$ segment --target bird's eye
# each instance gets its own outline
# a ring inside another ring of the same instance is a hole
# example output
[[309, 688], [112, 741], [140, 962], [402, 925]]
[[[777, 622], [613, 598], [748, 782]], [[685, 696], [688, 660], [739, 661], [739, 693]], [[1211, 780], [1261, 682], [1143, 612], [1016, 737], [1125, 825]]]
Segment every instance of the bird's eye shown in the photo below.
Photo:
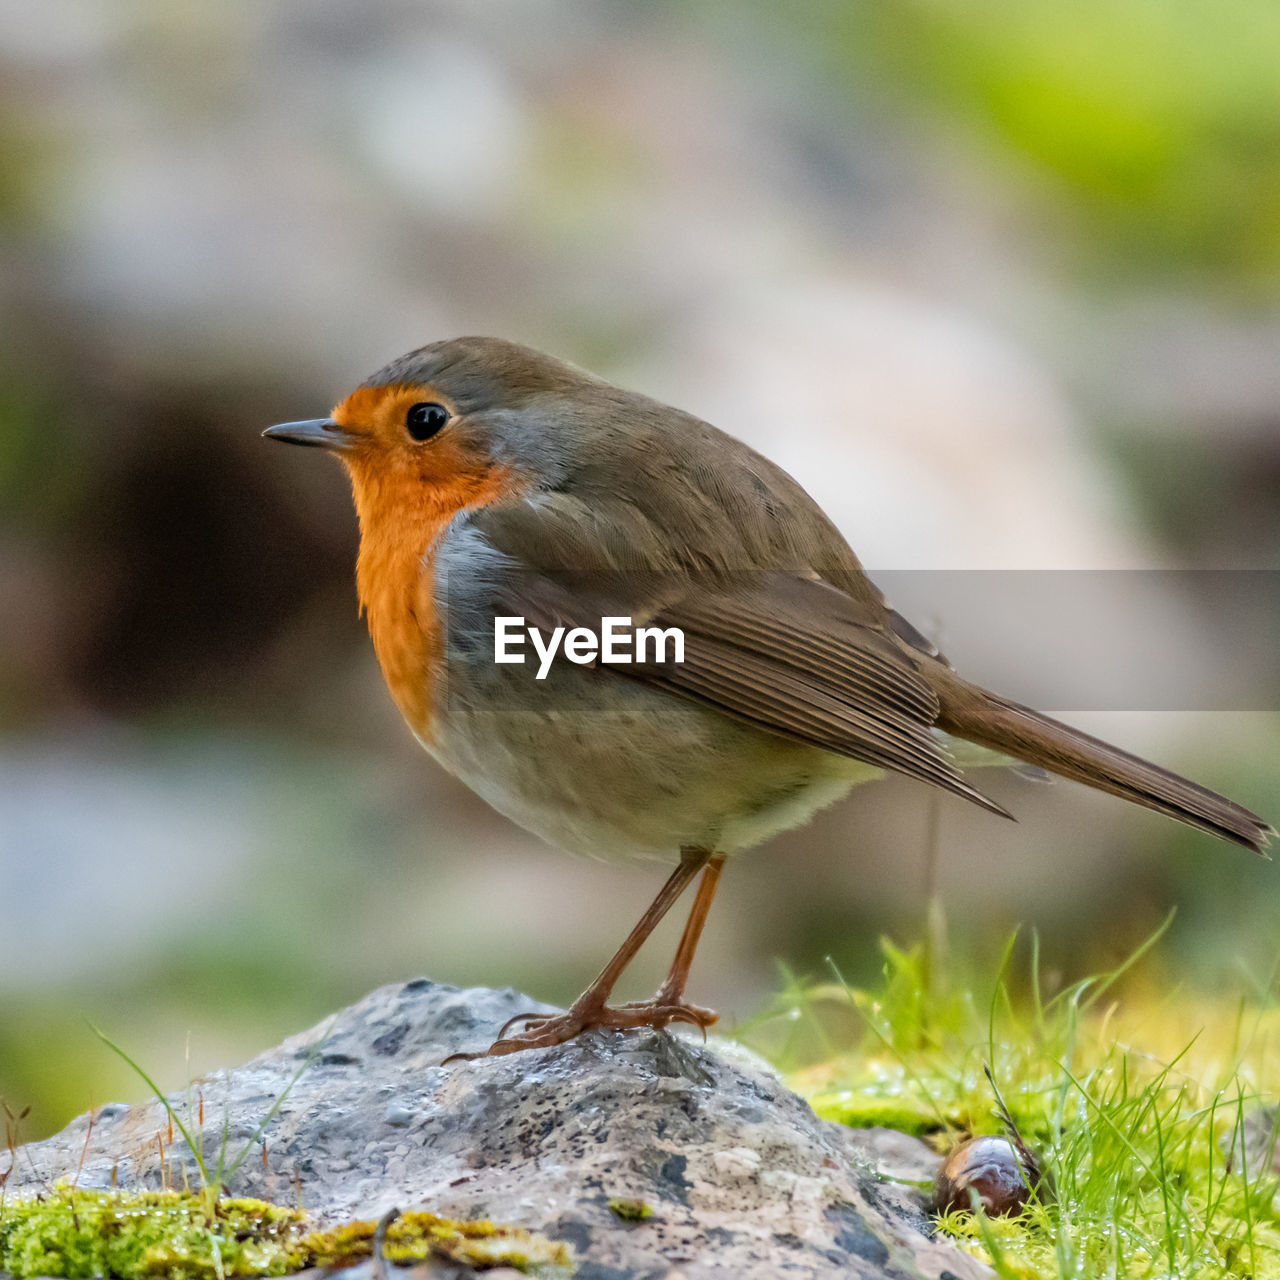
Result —
[[449, 420], [450, 414], [444, 406], [436, 402], [423, 402], [412, 405], [407, 412], [406, 424], [409, 435], [416, 441], [423, 442], [435, 436]]

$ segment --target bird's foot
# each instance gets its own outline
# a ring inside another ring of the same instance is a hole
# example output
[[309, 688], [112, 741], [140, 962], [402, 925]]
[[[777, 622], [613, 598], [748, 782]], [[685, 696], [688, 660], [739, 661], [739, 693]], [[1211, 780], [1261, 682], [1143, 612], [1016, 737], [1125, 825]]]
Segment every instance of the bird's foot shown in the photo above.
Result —
[[672, 1023], [684, 1023], [696, 1027], [705, 1034], [707, 1028], [718, 1022], [718, 1015], [715, 1011], [690, 1004], [677, 997], [665, 997], [661, 994], [648, 1001], [630, 1002], [614, 1009], [607, 1009], [605, 1013], [631, 1020], [602, 1023], [612, 1027], [652, 1027], [660, 1029]]
[[[719, 1019], [715, 1012], [686, 1003], [679, 999], [664, 998], [661, 993], [656, 998], [613, 1007], [596, 1000], [578, 1000], [567, 1012], [560, 1014], [521, 1014], [510, 1019], [501, 1029], [497, 1039], [485, 1053], [456, 1054], [445, 1060], [446, 1064], [489, 1056], [501, 1056], [528, 1049], [548, 1047], [564, 1043], [586, 1030], [598, 1027], [621, 1030], [650, 1027], [660, 1029], [674, 1023], [688, 1023], [704, 1031]], [[507, 1033], [521, 1023], [524, 1029], [512, 1034]]]

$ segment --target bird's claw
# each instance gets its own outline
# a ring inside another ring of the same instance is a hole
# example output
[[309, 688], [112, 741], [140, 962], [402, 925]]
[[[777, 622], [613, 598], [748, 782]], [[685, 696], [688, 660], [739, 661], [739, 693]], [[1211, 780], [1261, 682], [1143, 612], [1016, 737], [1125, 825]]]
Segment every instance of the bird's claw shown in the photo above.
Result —
[[660, 996], [651, 1001], [631, 1002], [609, 1012], [633, 1011], [642, 1015], [653, 1015], [644, 1021], [627, 1025], [663, 1027], [677, 1022], [693, 1026], [702, 1032], [705, 1041], [707, 1028], [718, 1022], [718, 1015], [714, 1011], [687, 1003], [677, 998], [665, 999]]
[[[442, 1065], [492, 1056], [501, 1056], [529, 1049], [549, 1047], [564, 1043], [586, 1030], [598, 1027], [616, 1030], [648, 1028], [662, 1029], [677, 1022], [697, 1027], [705, 1036], [707, 1028], [718, 1020], [718, 1015], [712, 1011], [674, 999], [656, 998], [612, 1007], [601, 1004], [576, 1005], [563, 1014], [521, 1014], [509, 1019], [500, 1030], [497, 1038], [487, 1051], [479, 1053], [462, 1053], [451, 1055]], [[521, 1021], [527, 1025], [520, 1033], [508, 1036], [510, 1029]]]
[[504, 1023], [498, 1034], [497, 1039], [501, 1040], [506, 1037], [507, 1033], [512, 1027], [521, 1022], [526, 1022], [532, 1024], [540, 1024], [557, 1015], [528, 1012], [514, 1015]]

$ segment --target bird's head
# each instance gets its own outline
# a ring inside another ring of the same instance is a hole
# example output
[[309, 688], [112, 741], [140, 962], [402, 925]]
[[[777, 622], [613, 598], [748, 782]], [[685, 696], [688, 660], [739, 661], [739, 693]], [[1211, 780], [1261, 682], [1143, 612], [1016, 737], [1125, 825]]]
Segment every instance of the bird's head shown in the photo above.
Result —
[[322, 448], [338, 456], [351, 476], [356, 504], [365, 530], [383, 515], [400, 519], [407, 510], [424, 508], [446, 514], [555, 481], [565, 463], [564, 409], [582, 388], [606, 385], [576, 368], [516, 344], [493, 338], [468, 337], [433, 343], [395, 360], [367, 379], [335, 407], [328, 418], [284, 423], [266, 429], [264, 436], [290, 443]]

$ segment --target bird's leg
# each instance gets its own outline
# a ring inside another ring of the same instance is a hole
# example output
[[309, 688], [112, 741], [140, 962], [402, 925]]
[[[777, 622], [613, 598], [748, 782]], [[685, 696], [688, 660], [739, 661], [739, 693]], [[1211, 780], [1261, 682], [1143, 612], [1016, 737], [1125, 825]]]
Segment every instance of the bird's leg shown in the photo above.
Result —
[[651, 1001], [630, 1003], [622, 1007], [629, 1011], [651, 1010], [657, 1016], [668, 1015], [665, 1020], [688, 1022], [704, 1031], [718, 1020], [713, 1011], [685, 1003], [683, 996], [694, 954], [702, 933], [711, 904], [717, 889], [725, 855], [721, 854], [709, 859], [703, 871], [693, 904], [668, 975]]
[[[677, 1001], [660, 1006], [656, 1000], [611, 1009], [605, 1004], [616, 982], [650, 934], [700, 870], [714, 860], [707, 849], [688, 847], [681, 850], [681, 861], [645, 913], [597, 977], [565, 1013], [549, 1015], [519, 1015], [507, 1022], [486, 1054], [458, 1054], [445, 1061], [484, 1056], [498, 1056], [526, 1049], [561, 1044], [588, 1028], [598, 1026], [621, 1028], [663, 1025], [678, 1020], [701, 1022], [683, 1015], [684, 1006]], [[712, 894], [705, 892], [705, 877], [677, 953], [677, 965], [685, 952], [684, 970], [686, 974], [702, 923], [694, 921], [705, 893], [706, 901], [700, 912], [703, 920]], [[516, 1023], [524, 1023], [524, 1029], [508, 1037], [507, 1033]], [[662, 989], [666, 990], [676, 972], [676, 965]]]

